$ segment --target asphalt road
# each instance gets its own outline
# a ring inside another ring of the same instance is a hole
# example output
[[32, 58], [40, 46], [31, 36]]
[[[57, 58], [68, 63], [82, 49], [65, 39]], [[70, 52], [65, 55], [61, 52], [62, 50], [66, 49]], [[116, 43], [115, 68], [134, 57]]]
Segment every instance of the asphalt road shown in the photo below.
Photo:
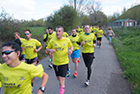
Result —
[[[71, 57], [70, 60], [69, 64], [71, 71], [71, 75], [70, 77], [66, 77], [65, 88], [65, 94], [132, 94], [130, 85], [127, 81], [123, 76], [122, 74], [122, 70], [118, 61], [114, 50], [112, 46], [113, 45], [109, 45], [109, 41], [103, 36], [102, 40], [102, 44], [100, 49], [97, 47], [99, 46], [95, 47], [95, 58], [92, 65], [92, 74], [90, 82], [90, 86], [86, 87], [84, 83], [86, 79], [86, 73], [87, 75], [86, 68], [83, 61], [82, 56], [80, 56], [81, 62], [79, 63], [78, 74], [77, 78], [75, 78], [72, 76], [74, 72], [74, 65], [71, 60]], [[49, 58], [47, 57], [39, 62], [42, 64], [44, 68], [44, 70], [49, 76], [48, 82], [46, 86], [45, 93], [43, 94], [59, 94], [59, 84], [54, 73], [54, 70], [49, 68], [48, 65], [49, 64], [48, 60]], [[34, 89], [33, 94], [37, 94], [38, 88], [39, 88], [41, 83], [41, 79], [39, 78], [35, 78], [34, 87], [35, 85]]]

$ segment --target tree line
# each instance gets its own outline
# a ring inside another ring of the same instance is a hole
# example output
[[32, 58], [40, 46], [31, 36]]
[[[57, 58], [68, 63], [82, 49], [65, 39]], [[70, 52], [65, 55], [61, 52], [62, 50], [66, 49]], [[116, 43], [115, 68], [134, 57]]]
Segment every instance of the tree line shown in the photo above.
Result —
[[[95, 25], [107, 26], [107, 23], [120, 19], [125, 18], [131, 18], [137, 21], [138, 21], [138, 25], [140, 23], [139, 12], [140, 5], [135, 6], [130, 9], [126, 11], [125, 7], [123, 11], [121, 16], [119, 13], [115, 13], [111, 16], [108, 16], [104, 14], [101, 10], [101, 4], [99, 1], [89, 0], [68, 0], [69, 3], [60, 8], [58, 11], [56, 11], [49, 16], [45, 18], [42, 18], [38, 20], [31, 19], [30, 21], [24, 20], [20, 20], [14, 19], [3, 9], [1, 13], [0, 14], [0, 38], [1, 40], [5, 40], [6, 37], [8, 37], [8, 39], [12, 39], [14, 37], [10, 37], [11, 35], [12, 34], [17, 31], [18, 33], [22, 32], [28, 27], [46, 27], [50, 26], [54, 28], [54, 30], [57, 25], [61, 25], [64, 27], [65, 31], [68, 31], [72, 29], [73, 28], [77, 28], [77, 26], [82, 26], [86, 24]], [[24, 33], [21, 33], [21, 37], [22, 35]]]

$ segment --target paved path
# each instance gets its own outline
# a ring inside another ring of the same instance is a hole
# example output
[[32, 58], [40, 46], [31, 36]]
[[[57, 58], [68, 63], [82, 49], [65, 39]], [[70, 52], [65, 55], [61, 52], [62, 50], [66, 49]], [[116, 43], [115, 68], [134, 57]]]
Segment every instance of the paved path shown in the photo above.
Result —
[[[66, 83], [65, 94], [132, 94], [131, 92], [130, 85], [122, 75], [122, 70], [118, 61], [116, 57], [116, 55], [112, 46], [113, 45], [109, 45], [109, 43], [107, 39], [103, 36], [102, 43], [102, 45], [100, 49], [97, 47], [95, 47], [95, 60], [93, 61], [92, 68], [92, 74], [90, 82], [90, 86], [88, 87], [85, 86], [84, 83], [86, 79], [86, 68], [83, 62], [83, 60], [81, 56], [81, 61], [79, 65], [78, 73], [78, 77], [76, 78], [75, 79], [72, 75], [74, 72], [74, 65], [70, 58], [70, 62], [71, 76], [66, 78]], [[58, 94], [59, 90], [59, 85], [54, 73], [54, 70], [49, 68], [48, 68], [48, 57], [46, 58], [39, 63], [43, 64], [45, 72], [48, 73], [49, 77], [49, 78], [48, 82], [46, 86], [46, 90], [45, 94]], [[40, 84], [38, 84], [40, 81], [39, 77], [35, 79], [37, 89], [36, 87], [33, 94], [37, 94], [36, 93]]]
[[[100, 49], [97, 47], [95, 47], [95, 60], [93, 61], [92, 68], [92, 74], [90, 82], [90, 86], [88, 87], [85, 86], [84, 83], [86, 79], [86, 68], [83, 62], [83, 60], [81, 56], [81, 61], [79, 65], [78, 73], [78, 77], [76, 78], [75, 78], [72, 76], [74, 72], [74, 65], [70, 58], [70, 62], [71, 76], [66, 78], [66, 83], [65, 94], [132, 94], [131, 92], [130, 85], [122, 75], [122, 70], [118, 61], [117, 60], [116, 55], [112, 46], [113, 45], [109, 45], [109, 43], [107, 39], [103, 36], [102, 43], [102, 45]], [[49, 68], [48, 67], [49, 62], [48, 61], [48, 57], [39, 62], [43, 65], [45, 71], [49, 76], [48, 82], [46, 86], [46, 89], [44, 94], [59, 94], [59, 85], [54, 73], [54, 70]], [[35, 85], [34, 83], [35, 88], [33, 94], [37, 94], [37, 92], [41, 82], [40, 83], [40, 78], [35, 78]]]

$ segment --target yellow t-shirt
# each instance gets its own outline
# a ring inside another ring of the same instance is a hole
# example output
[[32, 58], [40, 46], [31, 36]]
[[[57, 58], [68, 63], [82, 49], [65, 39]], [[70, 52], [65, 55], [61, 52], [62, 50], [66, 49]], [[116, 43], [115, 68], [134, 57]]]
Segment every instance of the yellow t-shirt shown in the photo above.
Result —
[[78, 42], [82, 42], [85, 41], [85, 44], [81, 46], [83, 47], [82, 52], [83, 53], [93, 53], [94, 52], [93, 41], [96, 41], [96, 38], [94, 34], [92, 33], [91, 33], [88, 35], [87, 36], [84, 32], [84, 34], [80, 35], [78, 41]]
[[90, 32], [94, 34], [96, 33], [96, 28], [95, 27], [93, 28], [92, 26], [92, 30]]
[[[43, 41], [47, 36], [47, 34], [44, 34], [43, 37]], [[46, 42], [45, 41], [46, 45], [47, 45], [49, 41], [48, 42], [48, 38]]]
[[[80, 36], [79, 33], [76, 33], [77, 36]], [[72, 36], [74, 34], [69, 35]]]
[[57, 51], [53, 53], [53, 64], [56, 65], [61, 65], [68, 64], [69, 63], [68, 52], [68, 48], [72, 47], [72, 44], [69, 38], [67, 38], [63, 37], [63, 38], [59, 40], [60, 39], [54, 38], [48, 43], [48, 44], [46, 48], [49, 49], [54, 49]]
[[[21, 38], [20, 37], [21, 44], [22, 42], [21, 47], [23, 47], [23, 42], [27, 39]], [[24, 55], [22, 54], [26, 54], [25, 53], [24, 49], [21, 54]]]
[[78, 28], [77, 31], [79, 34], [79, 35], [83, 34], [84, 31], [82, 30], [84, 29]]
[[48, 33], [48, 42], [53, 38], [57, 37], [56, 36], [56, 32], [54, 30], [52, 34]]
[[62, 36], [64, 37], [68, 37], [68, 34], [65, 32], [64, 31]]
[[90, 31], [91, 33], [93, 29], [91, 25], [90, 27]]
[[95, 32], [97, 33], [99, 29], [100, 28], [95, 27]]
[[36, 57], [37, 57], [37, 53], [33, 50], [37, 49], [35, 48], [41, 46], [41, 44], [38, 40], [34, 39], [30, 39], [32, 40], [27, 40], [23, 42], [23, 43], [25, 54], [26, 59], [32, 59]]
[[79, 49], [79, 45], [77, 44], [79, 36], [77, 35], [74, 37], [71, 35], [69, 38], [71, 41], [73, 45], [73, 47], [74, 49], [72, 50], [75, 50]]
[[0, 81], [1, 81], [4, 88], [4, 94], [32, 94], [31, 91], [31, 82], [32, 78], [36, 77], [40, 77], [40, 79], [43, 75], [43, 72], [44, 70], [42, 66], [42, 65], [35, 66], [31, 64], [27, 64], [23, 62], [20, 62], [22, 63], [18, 66], [14, 68], [12, 68], [6, 65], [8, 64], [5, 63], [0, 66]]
[[103, 32], [102, 28], [101, 30], [99, 30], [95, 33], [97, 33], [97, 37], [99, 38], [102, 37]]

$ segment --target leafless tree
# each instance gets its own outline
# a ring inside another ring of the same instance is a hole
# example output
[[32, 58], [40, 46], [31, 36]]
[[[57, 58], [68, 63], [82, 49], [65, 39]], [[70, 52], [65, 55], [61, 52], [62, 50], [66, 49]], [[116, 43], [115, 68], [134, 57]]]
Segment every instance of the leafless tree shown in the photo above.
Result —
[[89, 14], [96, 13], [96, 12], [101, 10], [101, 2], [92, 0], [90, 0], [90, 6], [91, 4], [90, 9], [91, 10], [87, 12], [89, 12]]
[[94, 12], [95, 11], [101, 10], [101, 6], [100, 8], [101, 4], [99, 1], [91, 0], [68, 0], [68, 1], [71, 6], [75, 6], [74, 7], [78, 12], [82, 12], [90, 14]]

